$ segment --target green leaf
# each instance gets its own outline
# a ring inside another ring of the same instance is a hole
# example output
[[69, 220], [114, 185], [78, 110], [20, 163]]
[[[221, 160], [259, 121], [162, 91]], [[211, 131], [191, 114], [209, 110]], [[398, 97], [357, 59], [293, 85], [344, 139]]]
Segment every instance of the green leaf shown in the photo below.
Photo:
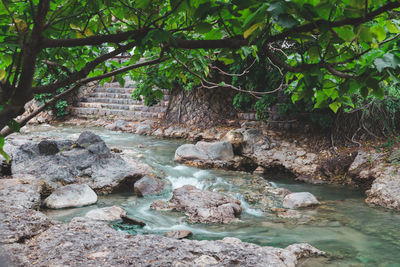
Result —
[[316, 61], [318, 60], [320, 55], [319, 54], [319, 50], [317, 46], [313, 46], [309, 49], [308, 54], [309, 52], [309, 57], [311, 61]]
[[390, 33], [394, 33], [396, 34], [400, 32], [399, 28], [391, 21], [387, 20], [389, 21], [386, 21], [386, 27], [389, 32]]
[[6, 67], [12, 64], [12, 58], [11, 56], [6, 54], [7, 55], [3, 55], [1, 59], [2, 63], [2, 65], [4, 65]]
[[359, 35], [360, 42], [361, 41], [368, 43], [371, 43], [372, 41], [372, 35], [370, 31], [370, 28], [363, 26], [362, 25]]
[[10, 158], [8, 154], [4, 151], [5, 138], [2, 136], [0, 136], [0, 155], [2, 155], [5, 159], [8, 164], [10, 162]]
[[332, 103], [329, 105], [329, 106], [331, 110], [335, 113], [337, 113], [338, 109], [341, 107], [341, 103], [340, 103], [336, 101]]
[[136, 5], [138, 8], [145, 9], [149, 6], [152, 0], [139, 0], [141, 1], [136, 1]]
[[263, 5], [256, 10], [256, 12], [252, 13], [245, 19], [244, 24], [244, 28], [246, 29], [248, 28], [256, 22], [264, 21], [265, 17], [265, 12], [267, 8], [267, 3], [264, 3]]
[[277, 17], [282, 14], [286, 13], [286, 8], [287, 10], [286, 3], [283, 1], [277, 1], [275, 2], [270, 4], [270, 5], [267, 10], [273, 17]]
[[381, 42], [386, 39], [386, 33], [385, 29], [381, 26], [379, 25], [378, 25], [371, 27], [371, 29], [370, 30], [372, 34], [376, 37], [379, 42]]
[[82, 29], [80, 27], [76, 25], [71, 23], [70, 26], [71, 29], [79, 31]]
[[361, 88], [360, 91], [361, 95], [363, 98], [367, 98], [367, 97], [369, 93], [369, 91], [367, 87], [365, 86]]
[[207, 33], [211, 31], [212, 29], [212, 25], [210, 23], [202, 22], [198, 24], [197, 25], [195, 28], [196, 31], [200, 33]]
[[372, 94], [376, 97], [382, 99], [383, 99], [385, 95], [385, 91], [384, 88], [380, 87], [377, 87], [373, 89]]
[[229, 65], [235, 62], [236, 61], [232, 58], [227, 58], [222, 57], [218, 58], [218, 60], [224, 62], [225, 65]]
[[248, 29], [244, 32], [243, 37], [246, 39], [256, 30], [259, 28], [261, 28], [266, 25], [265, 24], [264, 22], [259, 22], [261, 23], [257, 23], [253, 25]]
[[400, 83], [400, 79], [394, 75], [391, 71], [387, 70], [387, 71], [389, 74], [392, 80], [394, 86], [395, 85]]
[[8, 123], [8, 127], [14, 132], [19, 132], [21, 127], [20, 123], [16, 122], [18, 121], [12, 120]]
[[383, 69], [388, 68], [397, 69], [400, 65], [400, 60], [396, 55], [391, 53], [387, 53], [380, 58], [375, 59], [374, 62], [374, 63], [376, 67], [379, 72], [382, 72]]
[[0, 80], [3, 80], [5, 78], [6, 72], [5, 70], [1, 70], [0, 68]]
[[335, 30], [339, 36], [339, 37], [348, 42], [351, 42], [355, 37], [355, 33], [354, 35], [353, 28], [350, 26], [344, 26], [346, 27], [342, 27], [335, 29]]
[[290, 15], [286, 14], [282, 14], [278, 16], [278, 18], [277, 23], [281, 25], [282, 27], [287, 28], [291, 28], [299, 23], [298, 22], [298, 21]]

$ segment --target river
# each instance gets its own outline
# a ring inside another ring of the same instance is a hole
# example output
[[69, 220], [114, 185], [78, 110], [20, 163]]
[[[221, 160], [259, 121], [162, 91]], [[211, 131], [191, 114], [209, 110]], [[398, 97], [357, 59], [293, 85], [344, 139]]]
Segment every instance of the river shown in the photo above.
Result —
[[[164, 139], [110, 131], [100, 128], [91, 128], [90, 130], [101, 136], [109, 147], [129, 151], [130, 156], [137, 157], [154, 168], [159, 175], [170, 181], [170, 188], [165, 194], [154, 197], [138, 198], [133, 194], [115, 194], [100, 196], [97, 204], [81, 208], [43, 211], [51, 218], [62, 221], [68, 221], [74, 217], [83, 215], [88, 211], [95, 208], [116, 205], [123, 207], [129, 215], [146, 222], [144, 229], [133, 229], [138, 235], [147, 233], [164, 234], [169, 230], [186, 229], [193, 232], [192, 239], [220, 239], [227, 236], [239, 238], [243, 241], [264, 245], [283, 247], [298, 242], [306, 242], [328, 253], [329, 258], [306, 261], [303, 266], [400, 266], [400, 213], [380, 208], [369, 207], [364, 202], [364, 195], [361, 191], [333, 185], [314, 185], [296, 182], [281, 175], [264, 177], [275, 186], [287, 188], [293, 192], [311, 192], [323, 203], [320, 207], [305, 211], [312, 219], [307, 221], [285, 220], [276, 220], [244, 201], [241, 192], [255, 176], [247, 173], [218, 170], [204, 170], [175, 163], [173, 159], [176, 148], [184, 142], [182, 140]], [[219, 224], [211, 225], [186, 223], [183, 214], [177, 212], [155, 211], [149, 209], [150, 204], [157, 199], [167, 200], [171, 197], [173, 189], [189, 184], [201, 189], [211, 190], [227, 193], [241, 200], [244, 209], [239, 222], [226, 225]], [[33, 128], [27, 135], [34, 139], [43, 138], [61, 138], [75, 140], [80, 132], [89, 129], [69, 126], [59, 127], [42, 126]]]

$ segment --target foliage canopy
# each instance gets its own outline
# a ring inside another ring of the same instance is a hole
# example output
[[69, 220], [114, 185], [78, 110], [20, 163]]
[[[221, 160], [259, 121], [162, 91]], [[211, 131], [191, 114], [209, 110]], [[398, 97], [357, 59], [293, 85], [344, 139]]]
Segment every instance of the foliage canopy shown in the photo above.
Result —
[[[289, 90], [293, 102], [303, 99], [311, 100], [316, 108], [329, 107], [335, 112], [342, 106], [353, 106], [353, 94], [358, 93], [365, 97], [372, 95], [383, 98], [387, 84], [399, 84], [400, 62], [399, 40], [400, 30], [400, 2], [383, 0], [342, 0], [338, 1], [300, 0], [277, 1], [273, 0], [104, 0], [1, 0], [0, 7], [0, 127], [3, 137], [18, 128], [13, 120], [24, 111], [23, 106], [37, 94], [48, 93], [54, 97], [45, 105], [53, 104], [86, 83], [97, 80], [104, 80], [113, 76], [122, 83], [124, 72], [136, 76], [141, 74], [136, 69], [155, 64], [168, 81], [177, 81], [189, 88], [196, 85], [212, 89], [224, 87], [260, 97], [270, 92], [258, 92], [256, 88], [244, 88], [228, 83], [213, 82], [213, 72], [223, 72], [217, 64], [231, 65], [236, 60], [258, 59], [259, 52], [282, 74], [281, 83], [275, 90]], [[114, 58], [124, 52], [130, 52], [132, 57], [122, 63]], [[155, 96], [151, 90], [143, 90], [140, 94]], [[35, 114], [17, 122], [23, 125]]]

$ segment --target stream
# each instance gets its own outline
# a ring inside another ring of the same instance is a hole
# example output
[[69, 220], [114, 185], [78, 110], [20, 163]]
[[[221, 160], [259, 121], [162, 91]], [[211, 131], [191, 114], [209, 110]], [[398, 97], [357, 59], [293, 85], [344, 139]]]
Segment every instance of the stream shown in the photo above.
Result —
[[[305, 211], [313, 219], [308, 221], [278, 220], [267, 215], [245, 202], [241, 193], [255, 175], [245, 173], [217, 170], [204, 170], [175, 163], [173, 159], [176, 148], [185, 142], [180, 140], [164, 139], [110, 131], [100, 128], [84, 128], [68, 126], [59, 127], [47, 126], [32, 127], [27, 135], [33, 138], [58, 138], [75, 140], [82, 131], [90, 130], [102, 137], [110, 148], [118, 148], [129, 151], [129, 155], [139, 158], [154, 168], [157, 174], [170, 181], [170, 187], [165, 194], [152, 197], [138, 198], [133, 194], [124, 193], [99, 196], [98, 204], [82, 208], [55, 210], [44, 210], [43, 212], [53, 219], [66, 222], [77, 216], [82, 216], [91, 209], [114, 205], [118, 205], [124, 208], [128, 215], [143, 221], [147, 224], [143, 229], [137, 229], [137, 234], [151, 233], [156, 234], [164, 234], [168, 231], [185, 229], [193, 232], [192, 239], [203, 240], [221, 239], [225, 237], [236, 237], [244, 241], [266, 246], [284, 247], [293, 243], [306, 242], [328, 253], [328, 257], [324, 259], [310, 259], [301, 266], [400, 266], [400, 212], [396, 212], [367, 206], [364, 202], [364, 193], [358, 190], [332, 185], [314, 185], [296, 182], [286, 177], [278, 176], [263, 177], [275, 186], [287, 188], [293, 192], [307, 191], [315, 195], [323, 204], [319, 207]], [[210, 225], [202, 224], [187, 224], [183, 213], [150, 210], [149, 206], [156, 199], [168, 200], [172, 195], [172, 190], [187, 184], [203, 189], [227, 193], [242, 200], [243, 211], [239, 223]]]

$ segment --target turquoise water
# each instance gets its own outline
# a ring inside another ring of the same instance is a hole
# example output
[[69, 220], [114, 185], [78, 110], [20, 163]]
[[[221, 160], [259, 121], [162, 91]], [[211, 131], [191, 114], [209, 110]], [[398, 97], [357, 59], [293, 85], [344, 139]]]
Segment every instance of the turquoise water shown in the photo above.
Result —
[[[89, 210], [94, 208], [115, 205], [121, 205], [129, 215], [141, 220], [148, 224], [142, 229], [137, 229], [140, 234], [150, 233], [163, 234], [170, 230], [185, 229], [193, 232], [193, 239], [220, 239], [227, 236], [236, 237], [244, 241], [264, 245], [283, 247], [298, 242], [307, 242], [329, 254], [326, 259], [308, 260], [301, 266], [400, 266], [400, 213], [379, 208], [368, 207], [364, 202], [364, 196], [362, 192], [338, 186], [298, 183], [284, 177], [273, 176], [265, 177], [274, 186], [287, 188], [294, 192], [308, 191], [314, 194], [323, 204], [319, 207], [301, 212], [303, 218], [299, 220], [291, 219], [278, 219], [257, 209], [243, 200], [242, 192], [250, 187], [254, 176], [246, 173], [216, 170], [203, 170], [174, 163], [173, 159], [175, 150], [183, 141], [138, 136], [133, 134], [113, 132], [97, 128], [91, 130], [100, 135], [109, 146], [123, 149], [126, 156], [136, 157], [152, 166], [160, 176], [170, 180], [170, 187], [164, 195], [144, 198], [138, 198], [133, 194], [114, 194], [100, 197], [96, 205], [81, 208], [45, 211], [48, 216], [61, 221], [67, 221], [76, 216], [82, 216]], [[155, 211], [148, 209], [154, 199], [170, 199], [173, 189], [190, 183], [198, 188], [224, 192], [242, 200], [244, 209], [239, 222], [226, 225], [187, 224], [182, 213]], [[79, 133], [86, 129], [75, 127], [37, 127], [28, 136], [34, 138], [52, 137], [76, 139]]]

